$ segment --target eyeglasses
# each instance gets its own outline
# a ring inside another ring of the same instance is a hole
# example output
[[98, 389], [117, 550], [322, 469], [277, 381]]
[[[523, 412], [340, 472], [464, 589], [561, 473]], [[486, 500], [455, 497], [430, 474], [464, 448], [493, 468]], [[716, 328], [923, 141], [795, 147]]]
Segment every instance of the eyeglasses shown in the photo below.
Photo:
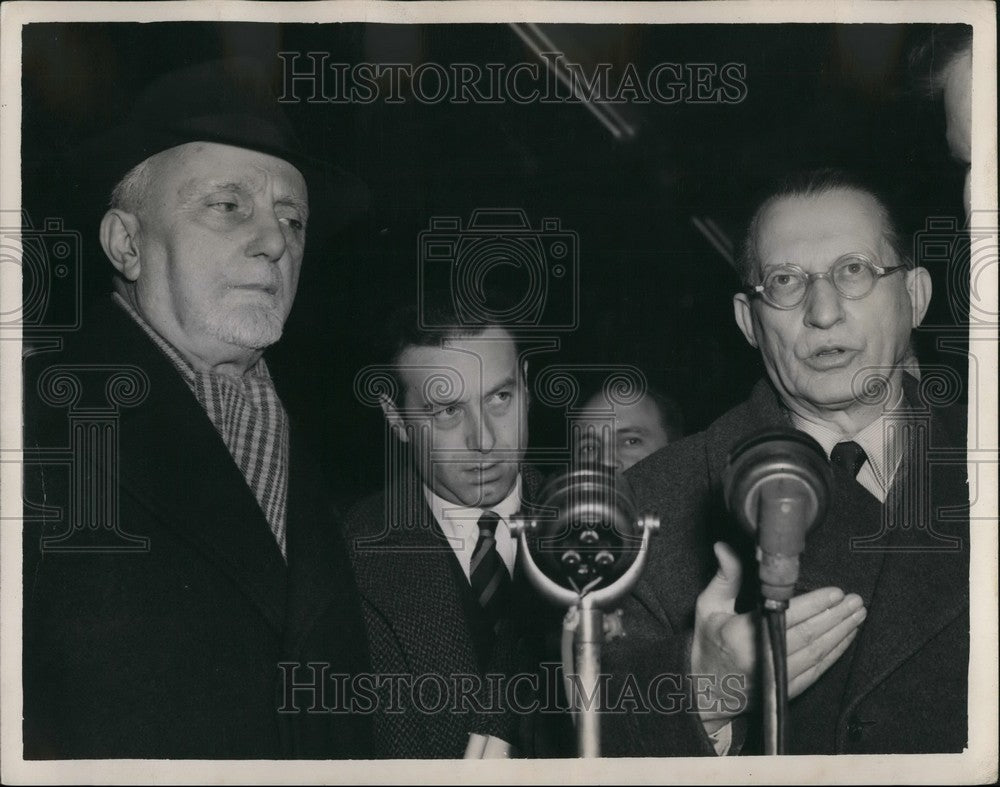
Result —
[[828, 271], [823, 273], [806, 273], [801, 267], [794, 265], [783, 265], [770, 270], [764, 278], [763, 283], [747, 288], [750, 296], [758, 295], [767, 303], [776, 308], [786, 310], [793, 309], [802, 303], [806, 296], [809, 286], [814, 279], [827, 278], [842, 297], [853, 300], [864, 298], [871, 292], [878, 280], [906, 267], [902, 265], [887, 267], [877, 265], [864, 255], [853, 253], [838, 258]]

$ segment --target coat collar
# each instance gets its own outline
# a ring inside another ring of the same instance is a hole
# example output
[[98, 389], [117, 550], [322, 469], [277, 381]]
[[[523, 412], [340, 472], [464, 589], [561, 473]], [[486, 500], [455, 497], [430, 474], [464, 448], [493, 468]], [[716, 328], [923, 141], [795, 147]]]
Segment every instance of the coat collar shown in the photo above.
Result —
[[[346, 627], [348, 622], [360, 625], [360, 613], [355, 605], [350, 609], [342, 608], [346, 604], [356, 605], [355, 581], [342, 530], [341, 519], [324, 490], [326, 486], [316, 463], [304, 447], [304, 434], [292, 419], [290, 426], [290, 452], [287, 527], [288, 545], [286, 643], [288, 653], [298, 653], [304, 637], [310, 632], [315, 621], [333, 604], [341, 605], [336, 614]], [[339, 633], [346, 637], [354, 635], [346, 629]]]
[[[367, 529], [365, 535], [353, 534], [352, 550], [355, 556], [355, 571], [363, 597], [395, 633], [408, 669], [415, 673], [476, 674], [479, 669], [474, 647], [463, 626], [456, 624], [466, 615], [454, 579], [462, 571], [450, 545], [427, 505], [421, 482], [416, 475], [406, 474], [394, 484], [390, 485], [375, 503], [375, 527]], [[522, 467], [522, 489], [525, 506], [540, 487], [541, 475], [532, 468]], [[519, 556], [515, 569], [515, 583], [522, 579]], [[430, 630], [437, 639], [428, 647]]]
[[[450, 545], [430, 512], [418, 478], [408, 476], [378, 497], [373, 519], [363, 534], [353, 533], [354, 566], [362, 596], [395, 635], [406, 669], [412, 674], [474, 674], [478, 672], [476, 653], [462, 623], [465, 613], [455, 585], [456, 559]], [[385, 667], [376, 663], [375, 669]]]
[[[964, 434], [958, 435], [942, 415], [924, 404], [915, 380], [907, 375], [903, 384], [908, 403], [909, 447], [887, 500], [887, 514], [893, 527], [871, 541], [853, 547], [884, 550], [884, 559], [867, 618], [862, 629], [847, 685], [845, 714], [852, 710], [859, 700], [927, 642], [969, 608], [969, 525], [967, 517], [947, 520], [935, 513], [948, 508], [961, 511], [969, 502], [964, 450], [960, 464], [928, 462], [928, 452], [964, 445]], [[961, 408], [954, 408], [953, 417], [961, 422]], [[923, 510], [921, 501], [933, 508]], [[965, 669], [967, 665], [955, 665], [956, 669]]]
[[[116, 474], [118, 495], [126, 494], [141, 502], [162, 525], [204, 553], [238, 585], [276, 631], [284, 628], [286, 569], [273, 536], [255, 498], [212, 423], [170, 361], [132, 319], [110, 301], [88, 314], [84, 332], [74, 338], [63, 357], [86, 360], [85, 368], [111, 371], [129, 366], [144, 378], [146, 396], [134, 406], [120, 406], [114, 427], [118, 446]], [[158, 549], [155, 539], [148, 545], [151, 551]], [[129, 522], [120, 522], [123, 531], [128, 532]]]
[[145, 374], [148, 391], [145, 399], [135, 407], [121, 407], [117, 428], [119, 452], [118, 470], [119, 488], [141, 501], [163, 524], [204, 552], [241, 587], [275, 629], [281, 630], [284, 621], [285, 565], [273, 536], [255, 498], [216, 429], [174, 367], [126, 313], [109, 303], [104, 311], [96, 314], [97, 322], [92, 324], [97, 335], [80, 338], [88, 343], [84, 351], [106, 354], [118, 364], [132, 364]]

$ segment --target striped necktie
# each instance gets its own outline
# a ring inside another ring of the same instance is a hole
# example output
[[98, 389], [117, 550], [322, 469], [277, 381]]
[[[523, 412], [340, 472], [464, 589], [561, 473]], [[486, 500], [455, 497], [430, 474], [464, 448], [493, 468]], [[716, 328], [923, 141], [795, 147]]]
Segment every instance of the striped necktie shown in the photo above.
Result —
[[495, 532], [500, 519], [499, 515], [492, 511], [485, 511], [478, 520], [479, 534], [470, 566], [470, 581], [473, 592], [488, 621], [493, 626], [502, 615], [507, 602], [511, 580], [507, 568], [497, 550], [496, 545]]

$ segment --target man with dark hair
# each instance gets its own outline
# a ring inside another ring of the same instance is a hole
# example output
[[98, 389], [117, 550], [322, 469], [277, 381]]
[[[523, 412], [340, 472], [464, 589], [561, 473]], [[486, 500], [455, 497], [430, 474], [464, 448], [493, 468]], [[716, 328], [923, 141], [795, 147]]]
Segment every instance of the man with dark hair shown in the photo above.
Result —
[[[828, 513], [807, 535], [798, 584], [787, 613], [787, 656], [789, 687], [788, 754], [960, 752], [967, 742], [968, 600], [968, 522], [959, 515], [969, 503], [964, 457], [964, 408], [951, 397], [932, 395], [903, 370], [909, 337], [924, 316], [931, 294], [928, 274], [899, 255], [887, 206], [858, 182], [828, 173], [811, 174], [779, 189], [759, 207], [749, 228], [743, 265], [745, 289], [734, 296], [735, 320], [749, 343], [760, 351], [767, 374], [746, 400], [702, 432], [668, 446], [627, 474], [641, 508], [658, 510], [664, 522], [646, 570], [626, 609], [627, 640], [605, 653], [605, 668], [646, 681], [665, 671], [709, 680], [692, 690], [687, 712], [636, 714], [609, 722], [609, 752], [639, 754], [731, 753], [754, 750], [759, 692], [756, 619], [748, 603], [755, 597], [754, 545], [724, 510], [721, 487], [728, 453], [749, 435], [767, 426], [791, 426], [812, 436], [830, 458], [834, 480]], [[744, 701], [723, 690], [735, 677]], [[712, 571], [712, 541], [719, 570], [695, 600]], [[934, 453], [956, 459], [933, 462]]]
[[395, 444], [387, 456], [385, 491], [360, 503], [349, 515], [347, 524], [379, 690], [379, 708], [374, 717], [376, 747], [380, 756], [428, 758], [507, 755], [513, 746], [524, 746], [512, 675], [522, 665], [533, 670], [538, 662], [525, 661], [526, 636], [521, 627], [536, 618], [538, 604], [522, 594], [516, 544], [509, 530], [510, 519], [538, 487], [538, 476], [521, 464], [527, 444], [527, 365], [511, 332], [497, 324], [465, 325], [446, 307], [404, 309], [389, 319], [388, 359], [392, 390], [386, 390], [380, 401]]
[[371, 738], [366, 717], [334, 711], [351, 697], [333, 697], [306, 664], [321, 664], [329, 674], [352, 675], [368, 671], [364, 634], [349, 559], [322, 482], [280, 400], [262, 355], [279, 338], [295, 297], [310, 207], [305, 175], [312, 170], [253, 62], [226, 59], [167, 73], [146, 90], [129, 119], [102, 140], [103, 163], [119, 181], [100, 226], [100, 243], [114, 270], [114, 293], [90, 313], [62, 351], [29, 357], [25, 371], [25, 447], [45, 455], [71, 441], [72, 466], [41, 465], [26, 472], [24, 550], [24, 746], [26, 758], [199, 758], [364, 757]]
[[622, 401], [615, 397], [613, 391], [599, 390], [588, 399], [574, 425], [573, 438], [574, 459], [581, 462], [596, 462], [624, 471], [669, 443], [682, 438], [684, 431], [683, 416], [676, 402], [658, 389], [647, 386], [640, 396]]

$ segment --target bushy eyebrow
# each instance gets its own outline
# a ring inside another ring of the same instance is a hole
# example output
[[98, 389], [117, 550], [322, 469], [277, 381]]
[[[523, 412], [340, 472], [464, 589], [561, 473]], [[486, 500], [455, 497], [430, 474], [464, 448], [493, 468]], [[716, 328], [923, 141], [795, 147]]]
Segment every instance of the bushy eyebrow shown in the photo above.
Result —
[[[192, 178], [181, 185], [178, 193], [182, 201], [189, 201], [198, 199], [215, 191], [230, 191], [248, 193], [252, 193], [256, 190], [248, 183], [239, 181], [201, 181], [197, 178]], [[277, 198], [275, 204], [288, 206], [296, 210], [306, 218], [309, 214], [308, 202], [294, 195], [286, 194]]]
[[239, 182], [231, 181], [203, 181], [195, 177], [188, 180], [181, 184], [178, 193], [182, 200], [187, 201], [200, 198], [215, 191], [249, 191], [247, 185]]
[[616, 432], [619, 436], [624, 435], [643, 435], [647, 434], [649, 430], [643, 427], [626, 427], [621, 429], [616, 430]]
[[291, 207], [300, 213], [304, 218], [308, 218], [309, 214], [309, 210], [308, 203], [304, 200], [292, 195], [288, 195], [277, 198], [276, 203], [277, 205], [285, 205]]
[[483, 398], [487, 398], [499, 392], [504, 389], [515, 385], [515, 380], [513, 376], [509, 376], [501, 381], [491, 389], [485, 393]]

